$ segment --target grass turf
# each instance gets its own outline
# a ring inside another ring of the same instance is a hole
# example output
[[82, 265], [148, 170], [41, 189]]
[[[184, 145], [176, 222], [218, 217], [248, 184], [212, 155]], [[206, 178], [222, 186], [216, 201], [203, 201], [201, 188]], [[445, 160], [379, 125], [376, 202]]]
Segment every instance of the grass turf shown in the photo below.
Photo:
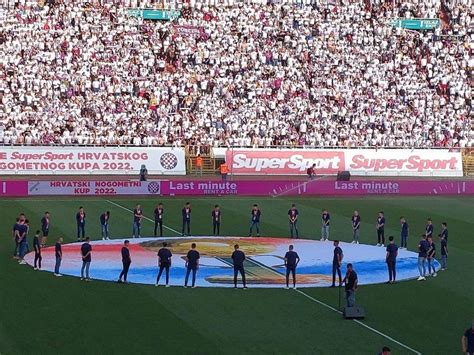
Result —
[[[206, 289], [158, 288], [142, 285], [119, 285], [107, 282], [84, 283], [73, 277], [54, 278], [51, 273], [39, 273], [12, 261], [11, 227], [18, 212], [25, 212], [31, 221], [32, 231], [37, 230], [43, 211], [51, 211], [50, 245], [56, 235], [63, 234], [66, 242], [75, 241], [75, 213], [79, 205], [83, 205], [88, 215], [87, 234], [96, 240], [100, 234], [98, 216], [105, 210], [111, 210], [111, 236], [128, 237], [131, 233], [132, 223], [130, 213], [103, 199], [52, 198], [48, 200], [32, 199], [0, 200], [2, 212], [0, 254], [0, 354], [91, 353], [95, 354], [168, 352], [175, 353], [212, 354], [225, 353], [374, 354], [387, 344], [396, 355], [411, 352], [352, 321], [343, 320], [340, 315], [296, 292], [282, 289], [251, 289], [245, 292], [231, 289]], [[322, 207], [331, 212], [331, 237], [349, 241], [351, 237], [350, 218], [354, 209], [360, 210], [362, 218], [361, 242], [373, 244], [376, 240], [374, 224], [377, 211], [384, 209], [387, 220], [386, 235], [399, 236], [399, 217], [405, 214], [410, 225], [409, 249], [415, 249], [427, 217], [433, 217], [436, 235], [442, 222], [447, 222], [450, 230], [448, 270], [425, 282], [408, 281], [389, 286], [383, 285], [362, 286], [357, 293], [357, 302], [365, 307], [367, 315], [364, 323], [425, 354], [447, 354], [459, 351], [461, 334], [469, 326], [474, 304], [474, 284], [471, 271], [474, 264], [474, 244], [472, 239], [474, 202], [473, 198], [334, 198], [233, 198], [190, 199], [193, 205], [192, 233], [196, 235], [209, 235], [212, 231], [210, 212], [215, 203], [220, 203], [223, 213], [221, 233], [225, 235], [247, 235], [251, 204], [257, 201], [262, 209], [262, 235], [288, 237], [287, 210], [294, 201], [300, 210], [300, 233], [303, 238], [318, 239], [320, 227], [319, 217]], [[180, 231], [181, 209], [187, 199], [169, 198], [161, 200], [165, 203], [165, 225]], [[306, 294], [337, 308], [337, 290], [323, 288], [303, 289]], [[143, 198], [139, 201], [150, 218], [157, 200]], [[112, 199], [115, 203], [133, 209], [136, 199]], [[142, 235], [152, 235], [154, 223], [144, 220]], [[167, 231], [169, 236], [176, 236], [175, 232]]]

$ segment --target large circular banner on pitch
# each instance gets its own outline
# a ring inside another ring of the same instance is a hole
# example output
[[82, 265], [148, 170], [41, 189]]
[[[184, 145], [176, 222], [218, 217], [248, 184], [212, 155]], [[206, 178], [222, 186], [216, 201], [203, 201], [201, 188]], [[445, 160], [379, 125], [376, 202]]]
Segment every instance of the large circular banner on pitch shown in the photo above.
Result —
[[[299, 287], [324, 287], [332, 284], [332, 269], [333, 247], [332, 242], [325, 242], [299, 239], [231, 237], [181, 237], [177, 238], [152, 238], [130, 239], [130, 251], [132, 262], [127, 280], [133, 283], [155, 284], [157, 273], [157, 253], [165, 240], [173, 254], [170, 281], [170, 285], [183, 286], [185, 276], [185, 256], [190, 248], [192, 241], [196, 243], [201, 256], [196, 285], [202, 287], [233, 287], [233, 269], [231, 256], [234, 244], [239, 244], [241, 249], [246, 255], [245, 269], [248, 285], [254, 287], [280, 287], [285, 284], [284, 256], [290, 244], [294, 244], [294, 249], [299, 255], [301, 260], [297, 269], [297, 282]], [[340, 242], [344, 257], [342, 271], [344, 272], [346, 263], [352, 263], [358, 275], [360, 284], [371, 284], [388, 281], [387, 266], [385, 260], [386, 252], [385, 248], [367, 245]], [[93, 279], [116, 281], [122, 268], [121, 255], [123, 240], [92, 241], [92, 260], [89, 273]], [[60, 271], [64, 275], [79, 276], [82, 262], [80, 254], [81, 243], [63, 244], [63, 258]], [[397, 260], [397, 280], [411, 279], [418, 276], [417, 254], [406, 250], [400, 250]], [[53, 246], [42, 250], [43, 258], [43, 270], [54, 271], [55, 258]], [[34, 253], [29, 253], [24, 259], [33, 266]], [[435, 262], [436, 270], [441, 266]], [[163, 276], [161, 282], [165, 282]]]

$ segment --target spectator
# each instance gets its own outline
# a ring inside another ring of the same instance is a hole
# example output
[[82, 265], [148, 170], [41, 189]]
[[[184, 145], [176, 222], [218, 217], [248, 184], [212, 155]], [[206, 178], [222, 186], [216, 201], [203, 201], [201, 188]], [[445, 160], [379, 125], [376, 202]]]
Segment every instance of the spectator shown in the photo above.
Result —
[[[390, 1], [371, 2], [367, 7], [360, 2], [341, 0], [328, 7], [326, 2], [316, 0], [309, 6], [267, 3], [212, 7], [184, 5], [183, 15], [172, 24], [159, 21], [150, 22], [128, 16], [126, 8], [107, 3], [94, 2], [86, 5], [65, 0], [41, 5], [27, 3], [0, 11], [0, 78], [0, 142], [4, 144], [153, 145], [191, 146], [201, 154], [212, 146], [319, 146], [454, 147], [473, 146], [473, 130], [469, 119], [472, 109], [472, 90], [469, 77], [473, 67], [469, 0], [462, 0], [443, 5], [443, 27], [432, 31], [405, 31], [387, 25], [390, 19], [400, 16], [437, 17], [441, 1], [412, 0], [409, 7]], [[184, 35], [177, 30], [181, 26], [191, 26], [201, 35]]]
[[202, 176], [203, 168], [203, 159], [199, 153], [195, 161], [195, 175], [198, 176]]
[[313, 164], [312, 166], [307, 169], [307, 174], [309, 179], [313, 180], [316, 176], [316, 164]]
[[143, 164], [142, 163], [140, 170], [140, 181], [147, 181], [148, 173], [148, 171], [145, 165]]
[[227, 177], [229, 170], [227, 165], [224, 161], [220, 166], [220, 172], [222, 180], [223, 181], [227, 181]]

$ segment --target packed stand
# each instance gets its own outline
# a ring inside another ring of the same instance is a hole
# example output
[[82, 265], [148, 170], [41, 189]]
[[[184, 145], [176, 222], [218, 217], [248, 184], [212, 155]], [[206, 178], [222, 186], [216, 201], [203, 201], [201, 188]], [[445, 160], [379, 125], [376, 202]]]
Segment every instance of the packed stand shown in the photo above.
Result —
[[[472, 31], [470, 0], [460, 0], [442, 3], [438, 0], [382, 1], [313, 1], [313, 6], [262, 4], [237, 4], [225, 7], [190, 6], [183, 8], [181, 17], [172, 22], [146, 21], [129, 16], [123, 7], [65, 1], [0, 9], [0, 144], [95, 144], [241, 146], [299, 145], [352, 147], [357, 146], [432, 147], [473, 146], [474, 134], [471, 122], [474, 35]], [[442, 27], [433, 31], [412, 31], [393, 28], [389, 19], [404, 17], [442, 18]]]

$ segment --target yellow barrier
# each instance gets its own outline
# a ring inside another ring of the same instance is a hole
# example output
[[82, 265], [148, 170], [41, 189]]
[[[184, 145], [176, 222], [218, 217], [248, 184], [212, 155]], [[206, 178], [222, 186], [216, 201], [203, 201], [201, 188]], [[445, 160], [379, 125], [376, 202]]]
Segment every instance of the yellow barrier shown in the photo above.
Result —
[[464, 149], [463, 150], [463, 164], [464, 176], [474, 176], [474, 149], [472, 148], [466, 148]]

